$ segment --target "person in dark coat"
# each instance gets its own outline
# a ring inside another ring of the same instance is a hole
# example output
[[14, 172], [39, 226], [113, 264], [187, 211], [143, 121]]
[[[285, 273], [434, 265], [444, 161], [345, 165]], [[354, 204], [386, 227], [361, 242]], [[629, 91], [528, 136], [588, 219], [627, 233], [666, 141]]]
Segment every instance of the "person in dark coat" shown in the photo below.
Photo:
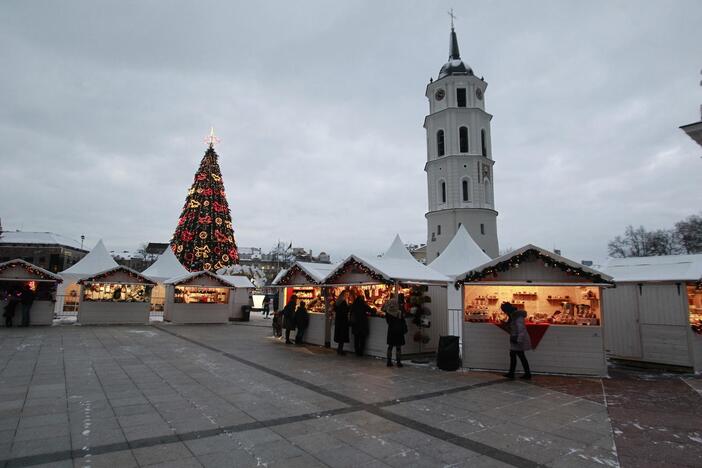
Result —
[[354, 345], [356, 356], [363, 356], [365, 348], [366, 341], [369, 334], [369, 315], [372, 311], [366, 302], [363, 295], [359, 293], [350, 308], [350, 313], [351, 327], [354, 337]]
[[283, 321], [283, 328], [285, 328], [285, 344], [292, 344], [292, 341], [290, 339], [290, 335], [291, 331], [296, 329], [295, 322], [295, 314], [297, 299], [297, 295], [292, 295], [289, 301], [283, 309], [282, 313]]
[[334, 340], [337, 344], [337, 354], [344, 355], [345, 351], [343, 350], [344, 344], [349, 342], [349, 306], [347, 300], [348, 291], [342, 291], [339, 296], [334, 306]]
[[28, 283], [24, 287], [20, 296], [20, 301], [22, 308], [22, 327], [28, 327], [30, 323], [30, 312], [31, 308], [36, 296], [34, 292], [30, 287]]
[[7, 299], [7, 304], [5, 305], [4, 310], [3, 316], [5, 317], [5, 326], [9, 328], [12, 326], [14, 316], [16, 307], [19, 302], [19, 298], [18, 298], [15, 290], [10, 290], [7, 294], [6, 301]]
[[526, 312], [518, 309], [509, 302], [505, 302], [501, 305], [501, 309], [508, 317], [507, 325], [508, 323], [510, 334], [510, 365], [509, 372], [504, 376], [510, 379], [515, 379], [516, 361], [518, 357], [523, 367], [524, 373], [521, 379], [531, 379], [530, 367], [524, 352], [528, 350], [532, 349], [530, 337], [527, 331], [525, 322]]
[[387, 332], [387, 366], [392, 368], [392, 349], [395, 348], [396, 354], [396, 359], [397, 367], [403, 367], [401, 360], [401, 346], [405, 345], [405, 335], [408, 330], [404, 314], [404, 296], [400, 294], [396, 296], [392, 294], [389, 300], [384, 304], [383, 309], [388, 327]]
[[297, 328], [297, 331], [295, 339], [295, 343], [299, 345], [303, 344], [304, 340], [304, 334], [309, 324], [309, 314], [306, 308], [306, 305], [304, 301], [301, 301], [295, 313], [295, 324]]
[[269, 295], [265, 295], [262, 303], [263, 307], [263, 315], [265, 319], [269, 318], [270, 310], [271, 299]]

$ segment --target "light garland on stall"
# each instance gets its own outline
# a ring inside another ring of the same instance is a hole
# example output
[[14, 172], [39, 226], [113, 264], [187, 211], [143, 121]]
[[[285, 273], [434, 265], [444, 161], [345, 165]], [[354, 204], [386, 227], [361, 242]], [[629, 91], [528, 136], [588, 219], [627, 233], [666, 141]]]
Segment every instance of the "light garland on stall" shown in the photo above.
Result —
[[91, 282], [97, 282], [108, 277], [117, 271], [121, 271], [128, 274], [127, 275], [131, 278], [138, 280], [139, 285], [142, 283], [154, 285], [155, 283], [142, 275], [136, 273], [129, 270], [124, 267], [115, 267], [115, 268], [108, 270], [97, 275], [82, 279], [77, 284], [83, 284]]
[[63, 281], [62, 279], [47, 275], [45, 271], [26, 262], [22, 261], [18, 261], [10, 261], [0, 265], [0, 272], [2, 272], [15, 267], [21, 267], [29, 273], [39, 276], [43, 279], [57, 281], [55, 282], [60, 283]]
[[459, 280], [455, 282], [456, 289], [462, 284], [468, 282], [473, 282], [491, 276], [496, 277], [498, 273], [507, 271], [511, 269], [519, 268], [520, 264], [524, 262], [529, 262], [537, 260], [541, 260], [547, 267], [558, 268], [566, 273], [576, 276], [588, 278], [596, 283], [609, 284], [613, 284], [612, 282], [604, 279], [601, 275], [588, 272], [581, 268], [578, 268], [564, 262], [558, 261], [547, 255], [535, 249], [529, 249], [504, 261], [479, 271], [473, 271], [467, 274], [463, 280]]
[[316, 281], [308, 274], [297, 265], [292, 266], [286, 273], [278, 282], [278, 284], [283, 285], [290, 281], [293, 275], [298, 272], [302, 274], [308, 280], [310, 284], [320, 284]]
[[[171, 283], [175, 286], [179, 286], [192, 280], [200, 276], [207, 275], [214, 279], [218, 282], [224, 287], [233, 288], [233, 286], [220, 278], [216, 274], [206, 271], [194, 276], [190, 276], [181, 280], [177, 282]], [[197, 284], [193, 286], [198, 286]], [[210, 275], [207, 274], [210, 273]]]
[[353, 269], [360, 271], [360, 272], [369, 276], [380, 283], [387, 284], [393, 284], [393, 281], [390, 280], [379, 274], [374, 270], [369, 268], [365, 265], [353, 259], [352, 259], [342, 267], [342, 268], [325, 280], [325, 283], [329, 283], [335, 280], [344, 274], [349, 273]]

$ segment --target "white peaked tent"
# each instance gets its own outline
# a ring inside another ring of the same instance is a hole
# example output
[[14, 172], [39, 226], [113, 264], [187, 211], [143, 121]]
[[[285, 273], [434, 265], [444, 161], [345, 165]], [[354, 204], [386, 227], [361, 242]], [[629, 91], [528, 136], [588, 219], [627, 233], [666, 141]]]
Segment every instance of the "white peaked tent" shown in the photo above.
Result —
[[[464, 226], [460, 226], [455, 235], [439, 257], [429, 264], [429, 267], [449, 277], [454, 281], [459, 277], [464, 277], [466, 273], [483, 264], [491, 261], [490, 257], [480, 248], [467, 231]], [[455, 336], [459, 336], [459, 344], [462, 340], [463, 322], [463, 312], [462, 289], [449, 285], [447, 289], [448, 323], [448, 333]]]
[[149, 268], [142, 272], [143, 275], [148, 277], [159, 283], [163, 283], [165, 280], [176, 277], [185, 275], [189, 273], [187, 269], [181, 264], [170, 247], [168, 247]]
[[119, 266], [108, 252], [101, 238], [90, 252], [79, 261], [66, 270], [58, 273], [63, 278], [64, 282], [59, 285], [57, 292], [57, 296], [55, 312], [60, 313], [63, 309], [66, 295], [77, 296], [79, 289], [77, 282], [81, 279], [95, 274], [115, 268]]

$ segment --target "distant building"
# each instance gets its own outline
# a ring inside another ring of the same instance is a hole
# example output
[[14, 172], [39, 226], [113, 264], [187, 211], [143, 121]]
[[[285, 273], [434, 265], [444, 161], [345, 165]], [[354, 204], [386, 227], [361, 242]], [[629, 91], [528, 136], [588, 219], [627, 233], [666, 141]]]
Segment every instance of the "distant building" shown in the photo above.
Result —
[[418, 245], [414, 244], [405, 245], [409, 251], [414, 258], [419, 262], [426, 265], [426, 244], [422, 244]]
[[19, 258], [45, 269], [55, 273], [62, 271], [73, 265], [89, 252], [81, 247], [81, 242], [50, 232], [6, 231], [0, 231], [0, 262]]
[[239, 247], [239, 260], [241, 265], [253, 267], [259, 270], [264, 274], [268, 284], [273, 280], [281, 268], [286, 268], [296, 261], [300, 261], [318, 263], [331, 263], [331, 256], [325, 252], [321, 252], [315, 257], [312, 251], [308, 251], [304, 248], [289, 246], [289, 249], [274, 249], [269, 252], [264, 253], [261, 248], [249, 247]]

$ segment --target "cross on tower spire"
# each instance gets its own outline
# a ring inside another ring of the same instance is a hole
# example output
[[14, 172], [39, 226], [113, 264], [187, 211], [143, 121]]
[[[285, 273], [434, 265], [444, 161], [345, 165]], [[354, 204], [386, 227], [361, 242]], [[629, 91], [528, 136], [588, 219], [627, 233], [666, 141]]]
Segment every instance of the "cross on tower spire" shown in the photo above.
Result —
[[454, 27], [454, 21], [456, 18], [453, 8], [452, 8], [446, 13], [450, 16], [451, 20], [451, 28], [453, 31]]

